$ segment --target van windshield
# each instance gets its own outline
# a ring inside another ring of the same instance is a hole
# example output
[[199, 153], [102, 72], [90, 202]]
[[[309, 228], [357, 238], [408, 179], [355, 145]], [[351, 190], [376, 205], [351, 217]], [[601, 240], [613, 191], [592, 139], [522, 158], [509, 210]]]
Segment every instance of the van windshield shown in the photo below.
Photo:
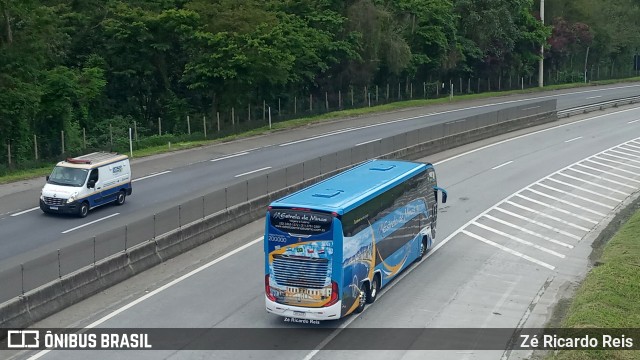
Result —
[[73, 168], [58, 166], [56, 166], [49, 177], [48, 182], [50, 184], [66, 186], [80, 187], [84, 185], [87, 176], [88, 170], [86, 169]]

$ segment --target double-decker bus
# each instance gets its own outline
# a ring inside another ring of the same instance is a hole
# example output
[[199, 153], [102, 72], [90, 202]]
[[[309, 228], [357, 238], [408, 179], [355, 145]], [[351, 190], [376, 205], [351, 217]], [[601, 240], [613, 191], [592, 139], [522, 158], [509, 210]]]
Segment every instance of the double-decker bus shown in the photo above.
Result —
[[353, 312], [362, 312], [366, 304], [374, 302], [379, 290], [413, 262], [421, 259], [433, 245], [436, 232], [438, 193], [442, 192], [442, 203], [446, 202], [447, 192], [437, 186], [435, 168], [430, 164], [390, 160], [371, 160], [316, 184], [272, 202], [267, 211], [264, 241], [265, 261], [265, 291], [267, 311], [281, 316], [314, 320], [338, 319]]

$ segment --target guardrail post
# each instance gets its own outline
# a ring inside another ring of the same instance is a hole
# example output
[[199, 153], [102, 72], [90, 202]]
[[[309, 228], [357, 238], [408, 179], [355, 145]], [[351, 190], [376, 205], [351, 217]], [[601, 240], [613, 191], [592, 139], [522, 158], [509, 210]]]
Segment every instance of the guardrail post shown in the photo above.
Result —
[[129, 224], [125, 225], [125, 241], [124, 252], [128, 251], [127, 250], [128, 238], [128, 225]]
[[205, 217], [205, 198], [206, 197], [202, 196], [202, 219], [206, 218]]
[[178, 212], [179, 228], [180, 230], [181, 228], [181, 205], [179, 205], [178, 208], [179, 212]]
[[24, 289], [24, 267], [23, 263], [20, 264], [21, 268], [21, 292], [23, 296], [25, 292]]
[[156, 236], [156, 215], [154, 212], [153, 219], [153, 239], [155, 242]]
[[95, 267], [96, 259], [96, 236], [94, 236], [93, 239], [93, 264]]

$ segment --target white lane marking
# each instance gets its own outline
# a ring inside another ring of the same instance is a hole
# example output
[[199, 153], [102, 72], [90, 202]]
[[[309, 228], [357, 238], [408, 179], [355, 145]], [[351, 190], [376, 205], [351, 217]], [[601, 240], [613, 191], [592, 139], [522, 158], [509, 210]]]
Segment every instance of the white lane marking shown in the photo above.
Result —
[[548, 237], [539, 233], [530, 230], [520, 226], [511, 223], [485, 213], [484, 217], [507, 226], [511, 227], [520, 231], [537, 237], [547, 241], [567, 248], [572, 249], [574, 246]]
[[[570, 175], [562, 173], [558, 173], [557, 175], [567, 177], [584, 183], [610, 191], [624, 195], [625, 197], [631, 194], [623, 192], [603, 185], [586, 180]], [[584, 191], [591, 192], [590, 190], [584, 189], [552, 178], [548, 179], [555, 181], [584, 190]], [[609, 197], [605, 195], [601, 195], [601, 196], [617, 201], [622, 201], [615, 198]]]
[[468, 236], [492, 246], [497, 247], [497, 248], [513, 255], [517, 256], [534, 263], [554, 271], [555, 267], [542, 261], [536, 259], [501, 245], [470, 232], [466, 230], [460, 231]]
[[[280, 144], [278, 145], [281, 147], [292, 145], [304, 142], [322, 138], [330, 136], [335, 135], [362, 129], [366, 128], [368, 127], [363, 127], [361, 128], [349, 128], [327, 133], [320, 135], [294, 141], [286, 143]], [[381, 124], [375, 124], [375, 126], [379, 126], [387, 124], [388, 123], [385, 123]], [[407, 119], [401, 119], [401, 121], [410, 120], [411, 118]], [[389, 123], [398, 122], [396, 121], [391, 121], [393, 122], [389, 122]]]
[[[581, 163], [576, 165], [582, 167], [605, 174], [606, 174], [620, 178], [629, 181], [640, 183], [640, 180], [634, 179], [608, 171], [600, 169]], [[620, 171], [629, 172], [617, 168], [613, 168], [616, 170]], [[598, 164], [602, 166], [611, 167], [610, 166], [600, 164]], [[640, 176], [640, 174], [638, 174], [632, 173], [632, 174]], [[627, 185], [628, 186], [632, 188], [634, 187]], [[595, 161], [589, 160], [587, 160], [593, 162]]]
[[[609, 182], [613, 183], [620, 186], [624, 186], [635, 190], [637, 189], [633, 186], [623, 183], [607, 178], [577, 169], [574, 167], [566, 170], [577, 172], [582, 174], [600, 179]], [[597, 169], [596, 170], [600, 171], [604, 173], [604, 171]], [[590, 168], [593, 169], [595, 168]]]
[[[640, 154], [640, 151], [631, 149], [627, 149], [626, 147], [620, 146], [619, 149], [620, 149], [634, 153], [636, 153]], [[638, 156], [637, 154], [636, 156]]]
[[521, 110], [522, 111], [524, 111], [538, 108], [541, 106], [531, 106], [533, 107], [528, 107]]
[[515, 217], [520, 219], [531, 223], [547, 229], [574, 239], [579, 241], [582, 237], [578, 236], [562, 230], [546, 224], [526, 217], [512, 212], [502, 208], [496, 207], [495, 209], [510, 216]]
[[[600, 156], [596, 156], [592, 157], [600, 160], [614, 163], [633, 168], [640, 169], [640, 166], [633, 165], [615, 160], [611, 160]], [[602, 155], [607, 156], [612, 156], [614, 155], [604, 154]]]
[[39, 207], [35, 207], [33, 208], [16, 213], [15, 213], [9, 216], [13, 217], [17, 216], [30, 212], [39, 209]]
[[547, 189], [561, 193], [569, 196], [574, 197], [583, 201], [589, 202], [599, 206], [604, 207], [610, 210], [614, 209], [614, 206], [609, 205], [605, 204], [602, 202], [600, 202], [569, 192], [550, 186], [540, 183], [539, 183], [535, 185], [542, 187], [543, 187]]
[[219, 158], [211, 159], [210, 162], [214, 162], [232, 158], [249, 154], [249, 151], [245, 151], [245, 152], [238, 153], [226, 156], [221, 157]]
[[600, 98], [603, 96], [599, 95], [597, 96], [593, 96], [587, 97], [584, 99], [588, 100], [591, 99]]
[[497, 166], [493, 167], [492, 170], [495, 170], [502, 167], [507, 165], [513, 163], [513, 161], [510, 161], [506, 162]]
[[[640, 160], [634, 160], [639, 158], [637, 157], [634, 158], [636, 159], [633, 159], [609, 153], [604, 153], [603, 155], [611, 157], [620, 158], [618, 159], [626, 160], [631, 162], [640, 163]], [[618, 151], [612, 150], [609, 152], [614, 152], [620, 154], [625, 154]]]
[[[94, 328], [140, 303], [155, 295], [180, 282], [194, 275], [243, 250], [262, 241], [264, 237], [260, 237], [215, 259], [168, 283], [155, 290], [152, 291], [120, 308], [92, 323], [86, 326], [84, 329], [89, 329]], [[44, 350], [29, 358], [29, 360], [34, 360], [40, 358], [52, 350]]]
[[143, 180], [157, 176], [159, 176], [165, 174], [170, 173], [172, 172], [168, 170], [166, 171], [165, 171], [148, 175], [146, 176], [135, 179], [134, 179], [131, 181], [132, 183], [135, 182], [142, 180]]
[[506, 203], [513, 206], [521, 209], [535, 214], [558, 222], [568, 226], [587, 232], [591, 229], [580, 225], [567, 221], [552, 215], [547, 214], [541, 211], [536, 210], [512, 201], [507, 201]]
[[633, 124], [631, 123], [639, 122], [640, 120], [640, 119], [636, 119], [638, 120], [629, 121], [628, 124]]
[[471, 224], [486, 230], [520, 243], [534, 248], [547, 253], [561, 258], [565, 258], [566, 256], [560, 253], [519, 238], [510, 234], [504, 232], [485, 225], [478, 222], [475, 222]]
[[[610, 168], [637, 176], [640, 176], [640, 174], [638, 173], [627, 170], [622, 169], [618, 167], [606, 164], [593, 160], [591, 158], [587, 160], [587, 161], [606, 167]], [[580, 164], [578, 165], [585, 166], [581, 164]]]
[[90, 222], [73, 228], [63, 231], [62, 234], [65, 234], [84, 227], [88, 226], [93, 224], [107, 219], [118, 215], [121, 213], [115, 213], [104, 217]]
[[515, 140], [533, 135], [567, 126], [576, 124], [587, 121], [621, 113], [640, 109], [640, 107], [635, 107], [631, 109], [622, 110], [606, 114], [596, 116], [552, 127], [544, 129], [521, 135], [494, 143], [475, 149], [444, 159], [432, 164], [438, 165], [463, 156], [492, 147], [498, 145]]
[[270, 167], [266, 167], [258, 169], [243, 173], [234, 176], [235, 178], [240, 177], [251, 174], [262, 171], [267, 170], [273, 168], [269, 166]]
[[[605, 214], [580, 205], [561, 199], [556, 198], [552, 196], [536, 190], [531, 188], [528, 188], [527, 190], [534, 193], [539, 195], [550, 199], [579, 209], [597, 215], [601, 217], [605, 217], [607, 215]], [[593, 220], [591, 220], [587, 218], [582, 219], [590, 222]], [[572, 215], [579, 217], [578, 215], [574, 214]], [[596, 223], [598, 222], [593, 222]]]
[[382, 138], [377, 138], [379, 139], [376, 139], [360, 143], [359, 143], [354, 146], [359, 146], [374, 142], [382, 140]]
[[578, 140], [584, 137], [580, 136], [572, 139], [570, 139], [565, 141], [565, 143], [568, 143], [573, 141]]
[[586, 221], [593, 224], [597, 224], [599, 222], [593, 220], [571, 212], [566, 210], [549, 204], [541, 201], [536, 200], [526, 196], [519, 193], [515, 195], [525, 200], [542, 206], [552, 209], [561, 213], [569, 215], [581, 220]]

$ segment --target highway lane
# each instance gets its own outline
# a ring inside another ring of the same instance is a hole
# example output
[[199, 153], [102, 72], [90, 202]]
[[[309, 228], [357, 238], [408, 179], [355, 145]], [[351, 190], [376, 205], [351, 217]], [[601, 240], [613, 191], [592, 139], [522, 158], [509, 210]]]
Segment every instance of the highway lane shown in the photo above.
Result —
[[134, 184], [134, 194], [123, 207], [107, 206], [91, 213], [87, 219], [44, 216], [38, 209], [24, 212], [37, 204], [37, 195], [32, 199], [11, 199], [20, 203], [20, 210], [0, 220], [0, 269], [11, 267], [38, 256], [91, 237], [95, 235], [153, 214], [185, 201], [229, 185], [254, 173], [284, 167], [320, 155], [351, 147], [384, 137], [438, 123], [545, 98], [557, 97], [560, 109], [592, 102], [627, 96], [640, 93], [640, 85], [621, 85], [602, 89], [581, 89], [576, 91], [557, 94], [544, 94], [511, 100], [506, 98], [494, 105], [481, 105], [429, 114], [421, 114], [396, 118], [403, 113], [390, 114], [390, 118], [380, 123], [364, 124], [360, 121], [357, 126], [345, 122], [343, 126], [331, 131], [312, 134], [294, 131], [272, 143], [256, 149], [243, 150], [209, 159], [214, 161], [201, 161], [190, 165], [174, 168], [169, 172], [144, 179]]
[[[533, 133], [436, 163], [440, 185], [449, 191], [450, 201], [440, 209], [437, 244], [426, 260], [406, 272], [360, 315], [329, 323], [336, 327], [514, 327], [535, 321], [533, 313], [549, 314], [551, 304], [538, 303], [546, 295], [555, 298], [558, 294], [546, 294], [555, 282], [575, 283], [586, 270], [591, 249], [588, 233], [622, 200], [640, 188], [640, 121], [640, 108], [635, 107], [605, 115], [591, 116], [586, 120]], [[75, 307], [79, 309], [94, 308], [84, 320], [75, 319], [75, 325], [119, 328], [124, 327], [285, 327], [290, 325], [264, 311], [262, 247], [259, 240], [224, 259], [220, 258], [167, 287], [148, 286], [143, 279], [138, 279], [139, 289], [124, 284], [138, 301], [123, 308], [129, 301], [105, 300], [97, 297]], [[140, 359], [244, 358], [265, 356], [265, 352], [220, 351], [216, 352], [191, 351], [111, 352], [58, 351], [38, 354], [44, 359], [123, 358], [134, 356]], [[281, 359], [369, 358], [416, 359], [431, 355], [440, 358], [499, 359], [503, 351], [471, 352], [440, 352], [392, 351], [360, 352], [288, 351], [277, 353]], [[238, 246], [260, 238], [261, 229], [260, 221], [234, 232]], [[58, 324], [64, 324], [64, 317], [57, 317]], [[65, 313], [74, 314], [73, 306]]]

